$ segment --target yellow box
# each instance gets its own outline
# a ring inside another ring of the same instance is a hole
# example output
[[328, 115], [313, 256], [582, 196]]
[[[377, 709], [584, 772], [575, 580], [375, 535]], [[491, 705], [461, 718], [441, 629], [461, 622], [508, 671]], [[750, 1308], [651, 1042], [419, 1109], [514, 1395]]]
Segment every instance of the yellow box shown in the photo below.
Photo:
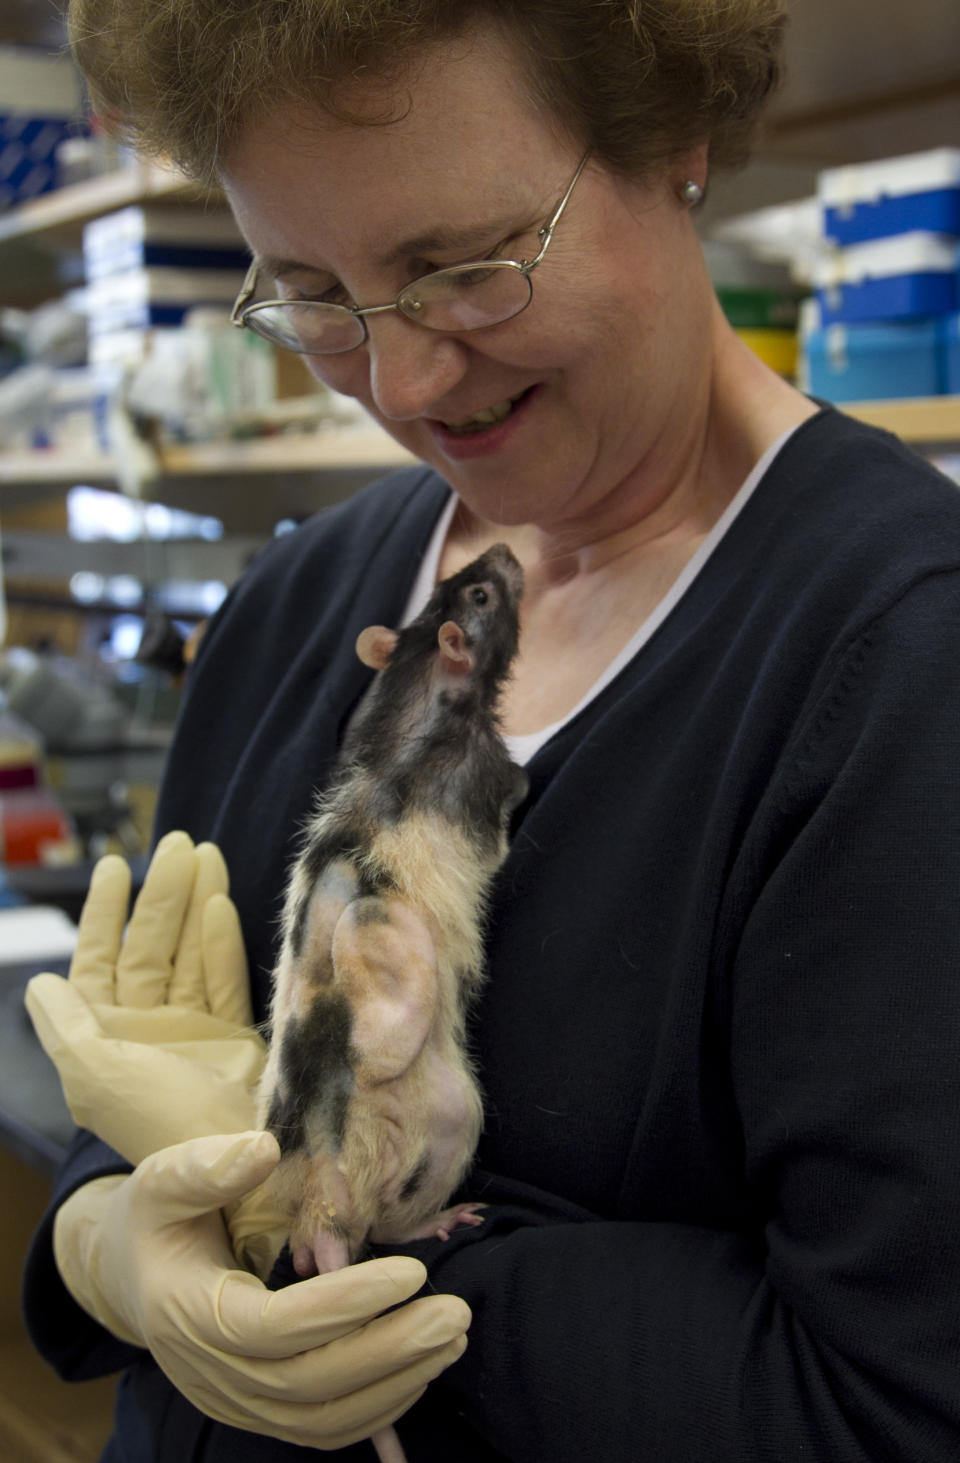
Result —
[[736, 334], [760, 359], [772, 369], [785, 377], [792, 379], [796, 371], [798, 355], [798, 343], [796, 334], [792, 331], [769, 329], [737, 329]]

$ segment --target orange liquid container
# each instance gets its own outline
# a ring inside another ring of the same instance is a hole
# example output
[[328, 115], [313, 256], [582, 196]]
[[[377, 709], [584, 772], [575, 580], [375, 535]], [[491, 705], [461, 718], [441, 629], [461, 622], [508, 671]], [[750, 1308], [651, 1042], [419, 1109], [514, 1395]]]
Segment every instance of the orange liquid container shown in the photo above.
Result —
[[48, 851], [67, 842], [72, 837], [72, 828], [66, 815], [49, 793], [42, 786], [0, 792], [0, 854], [5, 865], [44, 864], [48, 862]]
[[70, 820], [42, 779], [42, 751], [30, 728], [5, 709], [0, 714], [0, 860], [5, 866], [46, 864], [56, 859], [56, 850], [69, 844], [74, 832]]

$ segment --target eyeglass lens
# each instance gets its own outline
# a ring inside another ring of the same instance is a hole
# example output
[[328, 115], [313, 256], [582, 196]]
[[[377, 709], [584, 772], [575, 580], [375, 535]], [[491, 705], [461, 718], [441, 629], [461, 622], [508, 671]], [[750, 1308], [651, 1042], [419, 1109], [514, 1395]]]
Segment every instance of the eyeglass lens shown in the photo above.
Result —
[[307, 354], [333, 354], [347, 351], [361, 344], [365, 334], [362, 321], [348, 311], [337, 307], [308, 301], [301, 303], [297, 302], [255, 305], [244, 314], [244, 323], [261, 336], [289, 350]]
[[400, 311], [431, 329], [452, 331], [477, 329], [505, 320], [522, 311], [530, 301], [533, 287], [528, 277], [515, 264], [492, 262], [485, 264], [442, 270], [416, 281], [401, 292], [397, 302]]
[[[527, 275], [510, 262], [492, 261], [483, 265], [457, 266], [425, 276], [403, 289], [395, 302], [401, 314], [430, 330], [442, 331], [468, 331], [499, 323], [522, 312], [530, 302], [533, 287]], [[263, 336], [288, 349], [307, 354], [333, 354], [348, 351], [363, 342], [364, 331], [361, 318], [346, 309], [314, 301], [253, 305], [245, 314], [245, 323]]]

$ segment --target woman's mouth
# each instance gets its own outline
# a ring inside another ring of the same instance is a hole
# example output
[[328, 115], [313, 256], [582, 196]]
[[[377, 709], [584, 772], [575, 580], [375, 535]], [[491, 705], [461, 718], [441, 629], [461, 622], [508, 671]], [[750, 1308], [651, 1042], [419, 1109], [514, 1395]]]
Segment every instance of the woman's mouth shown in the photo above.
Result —
[[426, 423], [445, 454], [452, 458], [474, 457], [499, 451], [516, 429], [538, 391], [537, 384], [510, 398], [506, 398], [481, 409], [467, 417], [451, 421], [427, 417]]
[[516, 403], [527, 393], [522, 393], [517, 398], [509, 398], [482, 409], [471, 416], [455, 422], [443, 422], [442, 425], [449, 431], [457, 435], [473, 434], [480, 432], [510, 416]]

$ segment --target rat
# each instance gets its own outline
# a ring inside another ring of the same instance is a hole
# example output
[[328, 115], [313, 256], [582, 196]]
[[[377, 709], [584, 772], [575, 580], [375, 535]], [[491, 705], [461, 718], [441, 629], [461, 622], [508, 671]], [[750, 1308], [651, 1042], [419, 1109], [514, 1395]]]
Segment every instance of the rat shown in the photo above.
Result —
[[[299, 1276], [325, 1273], [356, 1261], [367, 1241], [387, 1243], [434, 1235], [446, 1239], [454, 1225], [482, 1223], [481, 1204], [446, 1205], [470, 1167], [482, 1126], [482, 1097], [465, 1041], [465, 1017], [484, 979], [482, 933], [489, 887], [506, 854], [508, 818], [528, 793], [527, 774], [511, 760], [501, 734], [496, 708], [518, 647], [522, 569], [507, 546], [499, 543], [436, 587], [423, 613], [398, 632], [372, 625], [357, 638], [358, 657], [377, 672], [350, 725], [328, 790], [319, 795], [286, 887], [281, 952], [274, 973], [270, 1047], [260, 1091], [260, 1122], [277, 1136], [282, 1155], [270, 1189], [291, 1220], [290, 1249]], [[373, 1439], [383, 1463], [403, 1456], [394, 1431], [388, 1428]]]

